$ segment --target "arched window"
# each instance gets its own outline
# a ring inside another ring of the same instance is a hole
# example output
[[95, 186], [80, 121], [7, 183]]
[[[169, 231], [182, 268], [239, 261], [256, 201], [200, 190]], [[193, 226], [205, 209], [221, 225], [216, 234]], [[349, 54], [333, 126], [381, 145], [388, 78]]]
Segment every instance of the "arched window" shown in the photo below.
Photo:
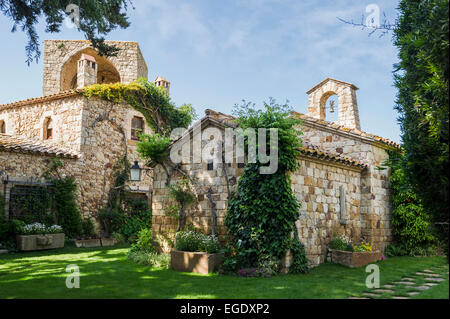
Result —
[[4, 121], [5, 120], [0, 120], [0, 133], [1, 133], [5, 134], [6, 132], [6, 125]]
[[49, 117], [47, 117], [44, 121], [43, 135], [43, 139], [45, 140], [52, 139], [53, 135], [53, 122], [51, 118]]

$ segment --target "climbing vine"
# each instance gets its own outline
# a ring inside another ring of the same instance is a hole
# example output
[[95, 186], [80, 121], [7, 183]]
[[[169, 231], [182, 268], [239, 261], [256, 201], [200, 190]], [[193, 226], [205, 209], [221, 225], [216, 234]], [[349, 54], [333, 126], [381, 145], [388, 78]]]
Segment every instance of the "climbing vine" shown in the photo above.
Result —
[[295, 270], [299, 272], [307, 269], [306, 254], [302, 253], [303, 246], [299, 243], [298, 238], [293, 240], [292, 235], [295, 230], [295, 223], [299, 216], [300, 205], [293, 193], [288, 173], [298, 167], [297, 157], [299, 154], [301, 145], [300, 132], [294, 128], [301, 122], [289, 116], [290, 107], [286, 105], [278, 105], [272, 100], [264, 105], [264, 110], [257, 110], [254, 104], [246, 103], [235, 108], [235, 113], [238, 117], [237, 121], [242, 128], [278, 128], [278, 145], [279, 159], [278, 170], [273, 174], [261, 174], [259, 169], [262, 165], [259, 161], [247, 164], [239, 181], [237, 191], [229, 201], [228, 210], [225, 221], [230, 237], [230, 247], [224, 265], [224, 270], [234, 272], [244, 268], [255, 267], [264, 268], [268, 265], [278, 272], [280, 268], [282, 259], [290, 249], [293, 250]]

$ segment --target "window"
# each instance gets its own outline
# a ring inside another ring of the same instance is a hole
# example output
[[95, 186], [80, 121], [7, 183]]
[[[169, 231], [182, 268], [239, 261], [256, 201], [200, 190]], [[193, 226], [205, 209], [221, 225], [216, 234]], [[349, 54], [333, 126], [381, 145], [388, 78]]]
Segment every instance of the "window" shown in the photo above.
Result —
[[1, 133], [5, 134], [6, 132], [6, 125], [4, 121], [2, 120], [0, 120], [0, 133]]
[[144, 126], [144, 122], [142, 117], [140, 117], [134, 116], [132, 120], [131, 127], [131, 139], [134, 140], [139, 140], [138, 135], [139, 137], [139, 134], [143, 133]]
[[209, 161], [207, 164], [207, 170], [210, 171], [214, 170], [214, 165], [213, 161]]
[[239, 157], [241, 158], [238, 158], [237, 165], [238, 168], [244, 168], [245, 166], [245, 159], [243, 157]]
[[47, 117], [44, 121], [43, 135], [43, 139], [45, 140], [52, 139], [53, 135], [53, 122], [51, 118], [49, 117]]

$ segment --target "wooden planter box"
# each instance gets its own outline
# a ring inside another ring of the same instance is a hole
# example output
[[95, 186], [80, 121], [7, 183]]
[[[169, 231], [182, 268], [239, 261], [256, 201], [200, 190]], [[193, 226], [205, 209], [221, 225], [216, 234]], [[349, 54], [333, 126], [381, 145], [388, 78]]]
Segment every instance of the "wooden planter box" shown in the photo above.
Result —
[[331, 250], [331, 261], [335, 263], [339, 263], [352, 268], [359, 267], [381, 260], [381, 251], [369, 252], [354, 252], [339, 250]]
[[171, 266], [174, 270], [186, 272], [191, 272], [203, 274], [207, 274], [216, 271], [223, 262], [223, 253], [218, 253], [210, 254], [203, 252], [187, 252], [183, 251], [173, 250], [171, 252]]
[[101, 242], [100, 239], [87, 239], [85, 240], [75, 240], [75, 243], [76, 247], [81, 248], [99, 247], [101, 246]]
[[65, 233], [59, 233], [55, 234], [30, 235], [17, 235], [16, 237], [17, 249], [20, 251], [27, 251], [40, 250], [60, 248], [64, 247], [65, 237]]

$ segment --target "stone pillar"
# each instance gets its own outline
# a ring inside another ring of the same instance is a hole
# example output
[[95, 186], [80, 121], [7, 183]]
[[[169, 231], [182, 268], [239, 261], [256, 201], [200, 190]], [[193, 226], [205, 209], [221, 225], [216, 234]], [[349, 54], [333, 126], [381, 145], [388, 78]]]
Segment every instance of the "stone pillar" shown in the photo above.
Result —
[[97, 73], [98, 69], [97, 64], [95, 58], [91, 56], [86, 54], [82, 54], [80, 60], [78, 61], [77, 78], [77, 88], [82, 88], [97, 83]]

